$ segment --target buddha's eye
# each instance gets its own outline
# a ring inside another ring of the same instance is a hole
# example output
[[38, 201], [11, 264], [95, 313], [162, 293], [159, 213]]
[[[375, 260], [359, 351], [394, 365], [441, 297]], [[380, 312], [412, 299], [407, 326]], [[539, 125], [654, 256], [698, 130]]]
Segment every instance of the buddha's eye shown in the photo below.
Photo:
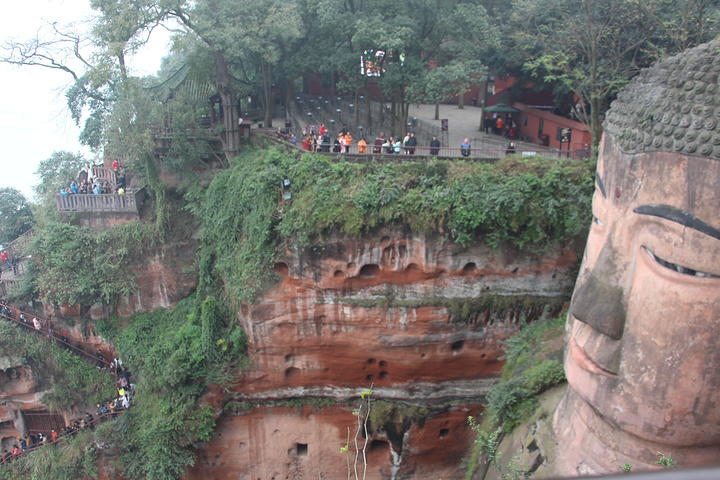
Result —
[[604, 224], [600, 219], [595, 216], [594, 215], [592, 221], [595, 225], [596, 224], [599, 226], [603, 226]]
[[659, 264], [664, 267], [682, 274], [699, 277], [708, 278], [720, 278], [719, 276], [704, 272], [695, 270], [675, 264], [660, 258], [654, 254], [651, 250], [646, 247], [643, 247], [649, 256]]

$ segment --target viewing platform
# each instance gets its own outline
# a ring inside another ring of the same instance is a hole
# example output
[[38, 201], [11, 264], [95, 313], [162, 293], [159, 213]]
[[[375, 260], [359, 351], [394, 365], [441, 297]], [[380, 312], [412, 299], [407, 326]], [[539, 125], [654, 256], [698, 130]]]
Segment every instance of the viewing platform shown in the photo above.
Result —
[[142, 188], [134, 192], [130, 192], [123, 194], [70, 194], [64, 195], [60, 194], [56, 195], [57, 210], [64, 213], [85, 212], [118, 212], [139, 213], [139, 209], [145, 197], [145, 189]]

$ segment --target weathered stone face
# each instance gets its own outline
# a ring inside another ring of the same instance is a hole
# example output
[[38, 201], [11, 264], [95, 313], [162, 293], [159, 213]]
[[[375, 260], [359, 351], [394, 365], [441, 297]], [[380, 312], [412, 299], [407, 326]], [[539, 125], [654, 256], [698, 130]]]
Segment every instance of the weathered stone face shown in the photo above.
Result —
[[[627, 147], [627, 131], [623, 130], [624, 139], [616, 140], [612, 132], [619, 132], [617, 123], [607, 130], [600, 155], [593, 206], [594, 218], [568, 317], [566, 332], [565, 368], [570, 388], [554, 417], [561, 453], [557, 469], [565, 474], [614, 472], [626, 462], [639, 467], [652, 467], [658, 451], [669, 452], [685, 466], [715, 463], [720, 452], [720, 403], [716, 400], [720, 384], [720, 330], [715, 324], [720, 318], [720, 218], [718, 211], [720, 184], [720, 162], [711, 155], [706, 158], [649, 149], [642, 153], [624, 153], [621, 149], [637, 152], [637, 144]], [[653, 93], [659, 88], [653, 81], [646, 87]], [[711, 50], [704, 46], [698, 51], [711, 56]], [[643, 89], [634, 84], [631, 90], [642, 93]], [[696, 61], [703, 69], [708, 62]], [[666, 106], [672, 112], [673, 101]], [[712, 78], [717, 85], [717, 72]]]

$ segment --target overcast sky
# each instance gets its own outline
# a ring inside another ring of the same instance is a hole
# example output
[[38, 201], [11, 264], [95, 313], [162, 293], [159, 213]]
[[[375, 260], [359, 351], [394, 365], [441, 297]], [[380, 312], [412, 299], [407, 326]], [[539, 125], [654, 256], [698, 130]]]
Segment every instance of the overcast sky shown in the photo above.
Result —
[[[32, 186], [39, 182], [34, 174], [40, 161], [49, 158], [53, 151], [65, 150], [91, 155], [89, 151], [80, 145], [78, 139], [79, 130], [70, 116], [65, 103], [64, 90], [73, 78], [66, 73], [38, 67], [15, 67], [0, 63], [0, 156], [0, 187], [16, 187], [30, 199], [33, 195]], [[93, 13], [87, 0], [25, 0], [3, 2], [3, 13], [0, 17], [0, 35], [3, 42], [10, 37], [18, 41], [32, 38], [43, 24], [50, 22], [66, 23], [88, 21]], [[139, 75], [154, 74], [159, 67], [161, 58], [167, 49], [168, 37], [165, 31], [156, 29], [150, 44], [131, 61], [132, 72]]]

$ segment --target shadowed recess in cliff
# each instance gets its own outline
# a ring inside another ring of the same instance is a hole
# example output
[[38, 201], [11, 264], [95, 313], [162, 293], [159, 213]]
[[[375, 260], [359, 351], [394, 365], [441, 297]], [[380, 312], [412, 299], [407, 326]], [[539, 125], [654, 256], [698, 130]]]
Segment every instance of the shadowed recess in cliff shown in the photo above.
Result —
[[413, 300], [403, 300], [388, 295], [372, 299], [363, 299], [343, 298], [341, 303], [367, 308], [417, 308], [427, 306], [443, 307], [447, 309], [450, 324], [467, 325], [491, 325], [497, 322], [510, 321], [516, 323], [523, 321], [531, 322], [544, 314], [555, 315], [561, 310], [563, 304], [569, 298], [555, 297], [529, 296], [525, 295], [515, 296], [505, 296], [484, 294], [478, 297], [463, 298], [429, 297]]

